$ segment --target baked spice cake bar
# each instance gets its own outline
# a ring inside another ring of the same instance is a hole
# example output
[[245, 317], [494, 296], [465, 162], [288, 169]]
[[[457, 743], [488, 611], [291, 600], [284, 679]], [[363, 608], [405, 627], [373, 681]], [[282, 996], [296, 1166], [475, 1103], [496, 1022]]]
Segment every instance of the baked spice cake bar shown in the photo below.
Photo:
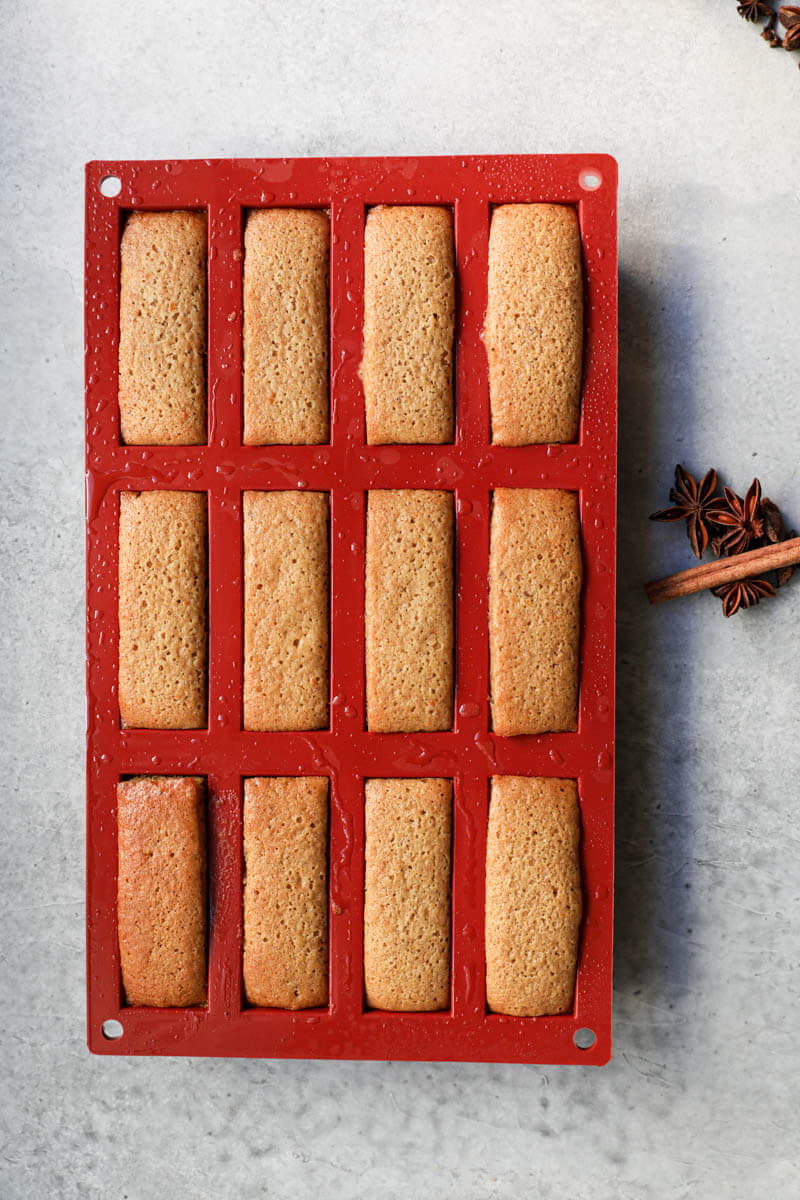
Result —
[[492, 728], [503, 736], [577, 730], [578, 709], [580, 610], [582, 575], [578, 498], [575, 493], [554, 489], [497, 489], [493, 494], [490, 542], [489, 585], [489, 628]]
[[163, 1007], [202, 1005], [206, 1002], [206, 832], [204, 783], [194, 777], [136, 777], [117, 784], [118, 863], [118, 933], [123, 990], [127, 1004]]
[[450, 917], [452, 781], [445, 779], [370, 779], [365, 784], [364, 980], [367, 1006], [378, 1009], [406, 1012], [436, 1011], [450, 1007]]
[[328, 343], [329, 339], [328, 296], [330, 222], [326, 212], [309, 209], [273, 208], [249, 212], [244, 234], [244, 373], [243, 378], [244, 444], [315, 444], [329, 441]]
[[492, 215], [489, 240], [488, 301], [484, 334], [488, 357], [492, 439], [495, 444], [510, 446], [576, 441], [579, 425], [583, 335], [583, 286], [580, 233], [575, 208], [556, 204], [509, 204], [496, 207]]
[[453, 441], [454, 413], [452, 373], [455, 295], [454, 248], [452, 214], [448, 208], [421, 206], [378, 206], [368, 211], [364, 236], [364, 342], [361, 372], [365, 400], [367, 443], [444, 443]]
[[123, 725], [132, 728], [191, 729], [207, 725], [207, 499], [205, 493], [154, 490], [120, 493], [119, 544], [119, 709]]
[[453, 648], [454, 644], [453, 555], [454, 523], [452, 494], [444, 491], [410, 490], [375, 490], [368, 492], [366, 547], [365, 635], [367, 728], [374, 732], [413, 732], [451, 729], [453, 707]]
[[327, 882], [328, 842], [328, 778], [270, 778], [245, 779], [243, 828], [245, 865], [243, 977], [246, 1003], [254, 1006], [301, 1009], [326, 1005], [328, 1000], [328, 905]]
[[485, 922], [487, 1005], [492, 1012], [525, 1017], [564, 1013], [572, 1007], [577, 965], [578, 938], [582, 912], [579, 855], [580, 822], [577, 788], [574, 780], [496, 776], [492, 780], [487, 843]]
[[187, 211], [135, 212], [128, 217], [120, 244], [119, 406], [122, 441], [129, 444], [178, 445], [206, 442], [206, 383], [205, 374], [207, 283], [207, 224], [205, 214]]
[[328, 494], [318, 492], [244, 492], [244, 728], [250, 730], [313, 730], [328, 726], [329, 601]]

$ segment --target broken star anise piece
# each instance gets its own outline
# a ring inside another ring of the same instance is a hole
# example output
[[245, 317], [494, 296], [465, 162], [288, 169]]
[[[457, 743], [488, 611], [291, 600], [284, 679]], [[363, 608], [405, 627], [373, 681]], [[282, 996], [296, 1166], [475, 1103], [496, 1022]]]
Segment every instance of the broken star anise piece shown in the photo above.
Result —
[[668, 496], [674, 505], [649, 515], [651, 520], [660, 521], [675, 521], [683, 519], [687, 520], [687, 533], [695, 556], [700, 559], [707, 548], [709, 541], [708, 525], [710, 518], [710, 509], [717, 486], [716, 470], [710, 469], [699, 483], [678, 463], [675, 470], [675, 483]]
[[709, 521], [725, 530], [715, 541], [713, 549], [718, 556], [726, 556], [740, 553], [747, 549], [752, 541], [761, 537], [764, 531], [764, 522], [761, 515], [761, 486], [758, 478], [754, 479], [743, 500], [729, 487], [725, 486], [723, 498], [710, 505], [707, 514]]
[[[787, 565], [775, 571], [776, 588], [784, 587], [789, 581], [795, 568], [791, 565]], [[798, 536], [796, 531], [791, 531], [787, 536], [791, 538]]]
[[713, 594], [723, 600], [723, 613], [726, 618], [731, 616], [740, 609], [746, 609], [758, 604], [761, 599], [776, 596], [775, 588], [766, 580], [759, 578], [751, 578], [729, 583], [712, 589]]
[[738, 4], [738, 13], [746, 20], [755, 23], [764, 17], [771, 15], [773, 11], [771, 4], [764, 2], [764, 0], [741, 0]]
[[763, 535], [768, 542], [775, 543], [785, 540], [786, 535], [780, 510], [769, 497], [763, 497], [761, 501], [761, 516], [763, 520]]
[[782, 47], [782, 40], [775, 28], [777, 20], [778, 14], [773, 12], [762, 31], [761, 35], [762, 39], [766, 41], [771, 48]]
[[[775, 544], [797, 536], [796, 530], [786, 531], [780, 510], [769, 497], [764, 497], [761, 502], [761, 512], [764, 523], [764, 538], [766, 542]], [[790, 565], [778, 569], [775, 573], [776, 587], [780, 588], [788, 582], [795, 568]]]

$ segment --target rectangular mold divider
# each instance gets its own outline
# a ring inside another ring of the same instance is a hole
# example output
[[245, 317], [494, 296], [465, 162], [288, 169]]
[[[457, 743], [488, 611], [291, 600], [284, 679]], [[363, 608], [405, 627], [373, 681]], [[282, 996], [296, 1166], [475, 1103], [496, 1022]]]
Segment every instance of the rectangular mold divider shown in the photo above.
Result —
[[[208, 442], [221, 451], [216, 464], [222, 478], [228, 479], [234, 474], [242, 432], [243, 227], [241, 205], [232, 201], [224, 204], [213, 203], [208, 210], [208, 341], [206, 371], [208, 402]], [[228, 463], [227, 449], [232, 452]]]
[[209, 946], [208, 969], [209, 977], [208, 1016], [209, 1026], [224, 1027], [226, 1022], [238, 1017], [242, 1006], [242, 898], [243, 892], [242, 781], [239, 775], [219, 773], [208, 778], [208, 848]]
[[357, 1030], [363, 1007], [363, 857], [364, 835], [363, 779], [348, 771], [332, 778], [330, 815], [331, 823], [329, 888], [330, 892], [330, 973], [329, 977], [330, 1010], [340, 1038], [344, 1057], [349, 1057], [357, 1045]]
[[485, 956], [484, 927], [485, 855], [488, 812], [488, 777], [484, 774], [468, 772], [458, 775], [454, 781], [453, 827], [452, 944], [452, 990], [453, 1016], [469, 1027], [480, 1028], [485, 1015]]
[[365, 492], [336, 487], [331, 494], [331, 536], [332, 558], [331, 585], [331, 745], [322, 750], [322, 757], [331, 770], [331, 847], [330, 854], [331, 1010], [343, 1032], [350, 1029], [363, 1008], [362, 960], [363, 956], [363, 844], [364, 840], [363, 781], [360, 762], [352, 747], [362, 741], [365, 709], [363, 600]]
[[351, 747], [362, 738], [366, 720], [364, 657], [364, 581], [366, 502], [362, 471], [365, 430], [362, 389], [359, 374], [362, 323], [364, 206], [360, 200], [334, 199], [330, 205], [331, 227], [330, 323], [331, 333], [331, 455], [335, 481], [331, 491], [331, 725], [333, 744], [328, 758], [331, 767], [330, 918], [330, 1008], [342, 1057], [354, 1056], [358, 1042], [357, 1030], [363, 1009], [363, 874], [364, 832], [363, 765]]
[[[87, 752], [87, 974], [89, 1046], [98, 1053], [453, 1060], [601, 1064], [610, 1057], [613, 894], [613, 717], [616, 440], [616, 163], [603, 155], [89, 163], [86, 180]], [[571, 203], [578, 210], [585, 271], [585, 361], [580, 440], [565, 446], [494, 447], [490, 440], [487, 360], [483, 343], [490, 218], [493, 205], [514, 201]], [[580, 716], [578, 732], [516, 738], [498, 738], [489, 729], [488, 566], [491, 495], [497, 487], [564, 487], [580, 495], [585, 574], [582, 611]], [[584, 914], [574, 1010], [562, 1016], [522, 1020], [486, 1013], [484, 931], [485, 850], [490, 781], [493, 773], [576, 777], [581, 795]], [[454, 445], [367, 447], [359, 367], [362, 348], [365, 213], [377, 204], [443, 204], [453, 210], [457, 274], [455, 351], [456, 431]], [[456, 525], [456, 661], [453, 729], [431, 734], [371, 734], [365, 728], [364, 579], [366, 493], [370, 488], [444, 488], [454, 494]], [[118, 493], [152, 488], [205, 490], [209, 503], [209, 727], [203, 731], [121, 730], [117, 699]], [[116, 782], [137, 773], [200, 774], [209, 782], [209, 1007], [183, 1010], [127, 1009], [121, 995], [116, 916]], [[242, 728], [242, 491], [299, 489], [328, 491], [331, 504], [331, 709], [327, 730], [272, 734]], [[200, 208], [209, 214], [208, 443], [200, 447], [121, 446], [117, 398], [120, 233], [127, 211]], [[328, 446], [242, 446], [242, 322], [243, 224], [248, 209], [272, 205], [327, 208], [331, 216], [330, 319], [331, 438]], [[453, 779], [452, 1006], [446, 1013], [405, 1014], [364, 1011], [363, 978], [364, 780], [370, 777], [444, 777]], [[242, 792], [246, 776], [323, 774], [330, 777], [330, 999], [328, 1008], [299, 1013], [242, 1007]], [[598, 1038], [590, 1050], [577, 1050], [572, 1035], [586, 1025]], [[122, 192], [112, 199], [98, 191], [103, 176], [118, 175]], [[101, 1027], [110, 1018], [122, 1022], [122, 1037], [107, 1041]]]

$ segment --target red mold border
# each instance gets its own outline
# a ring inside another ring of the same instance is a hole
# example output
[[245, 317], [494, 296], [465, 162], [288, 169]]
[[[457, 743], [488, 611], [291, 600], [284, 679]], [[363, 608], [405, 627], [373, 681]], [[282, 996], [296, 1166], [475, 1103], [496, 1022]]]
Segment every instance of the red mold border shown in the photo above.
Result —
[[[611, 1056], [617, 360], [616, 162], [606, 155], [336, 159], [255, 159], [88, 163], [86, 173], [87, 781], [87, 953], [88, 1045], [95, 1053], [604, 1064]], [[576, 444], [504, 448], [491, 446], [486, 355], [481, 336], [485, 312], [489, 221], [494, 204], [541, 200], [577, 206], [585, 268], [586, 325], [581, 429]], [[579, 493], [585, 568], [579, 732], [507, 739], [489, 732], [487, 586], [491, 490], [506, 486], [567, 488]], [[503, 773], [577, 778], [582, 816], [581, 853], [585, 908], [574, 1009], [563, 1016], [521, 1019], [486, 1013], [484, 976], [484, 863], [490, 776]], [[454, 729], [438, 734], [376, 735], [364, 729], [363, 586], [366, 489], [426, 486], [454, 491], [457, 523], [457, 649]], [[454, 209], [457, 273], [456, 436], [447, 446], [366, 446], [360, 379], [365, 209], [377, 204], [444, 204]], [[189, 489], [208, 493], [210, 590], [209, 722], [207, 730], [170, 732], [120, 729], [117, 695], [117, 534], [120, 490]], [[242, 730], [242, 490], [318, 489], [331, 493], [331, 726], [320, 733], [255, 733]], [[209, 794], [209, 999], [207, 1008], [158, 1010], [123, 1006], [116, 927], [116, 782], [132, 772], [205, 775]], [[127, 210], [202, 208], [209, 218], [208, 445], [191, 447], [134, 447], [120, 444], [117, 396], [119, 236]], [[331, 441], [325, 446], [242, 447], [242, 231], [246, 209], [273, 205], [323, 207], [331, 213]], [[454, 828], [451, 1010], [411, 1015], [365, 1011], [362, 980], [363, 900], [363, 780], [371, 776], [440, 776], [454, 779]], [[330, 1000], [328, 1008], [299, 1013], [245, 1008], [241, 986], [242, 780], [249, 775], [324, 774], [330, 777]], [[122, 191], [111, 199], [99, 190], [104, 177], [118, 177]], [[572, 1039], [587, 1026], [597, 1040], [584, 1051]], [[112, 1041], [102, 1031], [106, 1021], [119, 1020], [124, 1033]]]

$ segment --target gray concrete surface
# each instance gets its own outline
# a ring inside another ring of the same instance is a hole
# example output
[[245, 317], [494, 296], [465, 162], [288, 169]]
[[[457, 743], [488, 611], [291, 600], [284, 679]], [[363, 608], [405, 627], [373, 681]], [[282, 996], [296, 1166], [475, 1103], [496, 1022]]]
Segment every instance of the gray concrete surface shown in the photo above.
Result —
[[[797, 58], [771, 51], [736, 15], [734, 1], [547, 5], [526, 2], [217, 4], [104, 5], [34, 0], [3, 9], [2, 134], [5, 166], [0, 177], [2, 256], [2, 737], [2, 1146], [0, 1195], [8, 1200], [292, 1197], [625, 1200], [799, 1196], [797, 1011], [798, 915], [798, 581], [775, 600], [726, 622], [708, 594], [650, 611], [640, 590], [644, 579], [689, 564], [680, 533], [645, 520], [664, 499], [675, 460], [699, 470], [713, 463], [741, 490], [755, 472], [800, 527], [797, 396], [799, 159]], [[92, 1059], [84, 1047], [83, 916], [82, 165], [86, 158], [566, 150], [610, 150], [621, 166], [621, 428], [616, 1059], [604, 1070], [492, 1066]]]

